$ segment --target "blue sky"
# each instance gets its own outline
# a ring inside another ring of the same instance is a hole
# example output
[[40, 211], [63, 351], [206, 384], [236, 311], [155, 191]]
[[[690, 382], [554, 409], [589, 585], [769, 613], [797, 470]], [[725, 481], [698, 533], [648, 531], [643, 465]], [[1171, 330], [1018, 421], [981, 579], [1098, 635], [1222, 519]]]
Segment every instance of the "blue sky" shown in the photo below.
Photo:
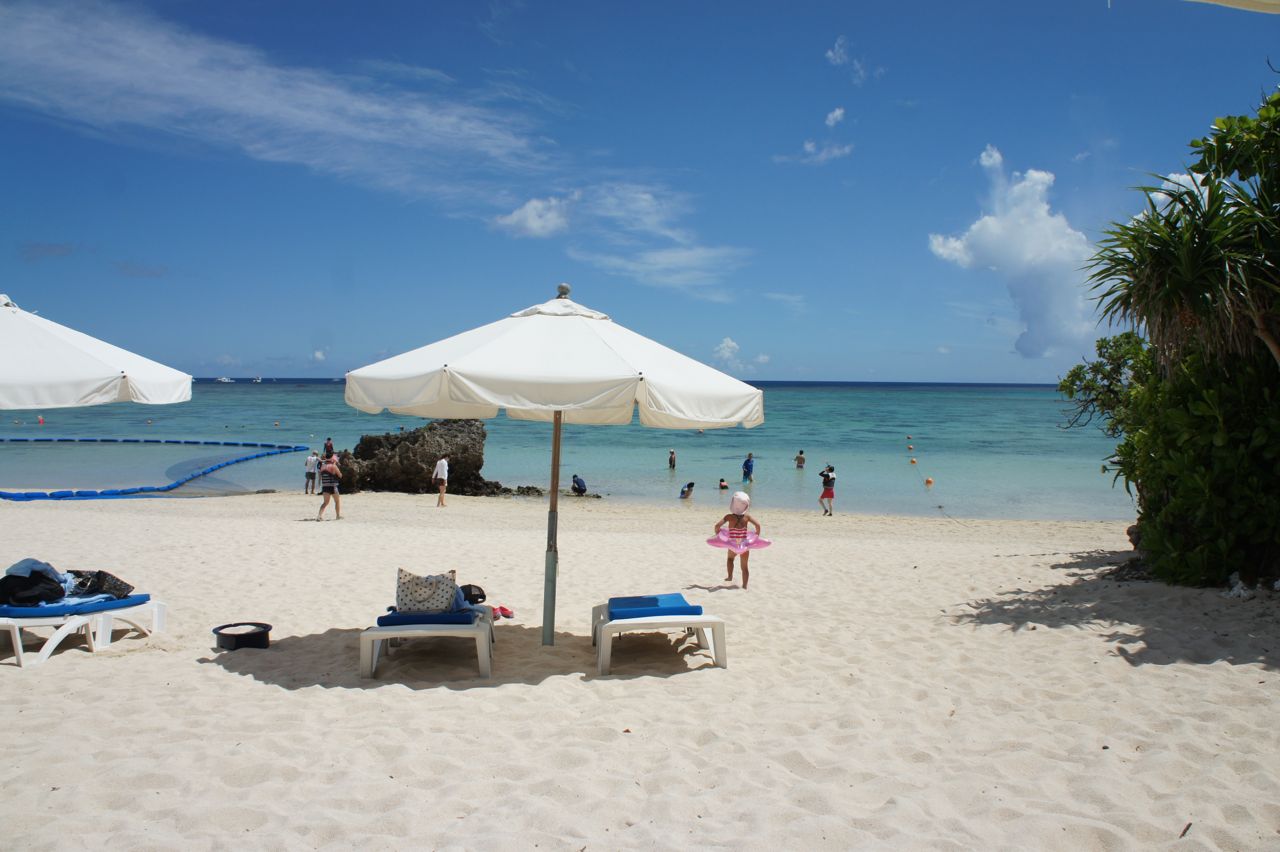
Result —
[[1179, 0], [1036, 0], [1032, 2], [488, 2], [0, 2], [0, 288], [23, 307], [197, 375], [333, 376], [551, 298], [559, 281], [571, 282], [575, 298], [639, 332], [746, 379], [1053, 382], [1088, 353], [1098, 332], [1080, 268], [1104, 227], [1141, 209], [1135, 185], [1186, 169], [1188, 146], [1218, 115], [1250, 113], [1280, 79], [1266, 64], [1280, 60], [1280, 17]]

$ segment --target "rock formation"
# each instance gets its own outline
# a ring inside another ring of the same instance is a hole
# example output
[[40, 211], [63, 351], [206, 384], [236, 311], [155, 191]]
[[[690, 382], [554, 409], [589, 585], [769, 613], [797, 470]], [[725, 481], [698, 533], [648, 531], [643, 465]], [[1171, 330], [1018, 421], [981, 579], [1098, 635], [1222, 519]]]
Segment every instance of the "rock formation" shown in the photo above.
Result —
[[353, 451], [340, 453], [340, 466], [343, 472], [342, 489], [344, 493], [368, 490], [408, 493], [434, 493], [432, 474], [438, 458], [447, 453], [449, 457], [449, 493], [476, 496], [541, 493], [541, 489], [526, 486], [515, 491], [482, 477], [486, 431], [480, 420], [447, 420], [431, 422], [420, 428], [405, 432], [362, 436]]

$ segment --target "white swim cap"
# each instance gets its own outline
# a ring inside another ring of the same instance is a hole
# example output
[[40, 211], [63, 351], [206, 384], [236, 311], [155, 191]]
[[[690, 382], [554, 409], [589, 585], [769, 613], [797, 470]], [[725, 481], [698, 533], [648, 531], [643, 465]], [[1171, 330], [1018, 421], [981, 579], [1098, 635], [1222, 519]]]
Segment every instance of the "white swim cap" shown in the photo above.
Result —
[[745, 514], [750, 506], [750, 496], [741, 490], [733, 494], [730, 501], [730, 513], [737, 515]]

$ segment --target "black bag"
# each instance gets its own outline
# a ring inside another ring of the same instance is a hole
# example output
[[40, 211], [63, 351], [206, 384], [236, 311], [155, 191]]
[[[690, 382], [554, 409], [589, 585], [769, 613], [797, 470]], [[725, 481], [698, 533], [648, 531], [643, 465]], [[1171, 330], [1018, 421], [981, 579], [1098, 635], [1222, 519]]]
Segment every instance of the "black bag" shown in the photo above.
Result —
[[468, 584], [460, 587], [465, 600], [470, 604], [478, 604], [483, 603], [486, 599], [486, 595], [483, 589], [476, 585]]
[[134, 587], [109, 572], [103, 571], [85, 571], [73, 570], [68, 572], [76, 578], [75, 593], [81, 595], [93, 595], [106, 593], [117, 599], [125, 598], [133, 591]]
[[46, 574], [34, 572], [30, 576], [6, 575], [0, 579], [0, 605], [9, 605], [23, 607], [60, 600], [66, 595], [62, 585]]

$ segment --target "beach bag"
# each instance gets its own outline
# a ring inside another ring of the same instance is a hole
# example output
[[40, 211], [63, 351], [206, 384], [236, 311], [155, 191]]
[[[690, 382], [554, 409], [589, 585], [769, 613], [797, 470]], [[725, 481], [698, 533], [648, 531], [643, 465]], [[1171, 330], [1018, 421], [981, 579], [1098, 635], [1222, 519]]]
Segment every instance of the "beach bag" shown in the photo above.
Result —
[[400, 568], [398, 572], [396, 603], [396, 610], [402, 612], [442, 612], [452, 610], [458, 587], [456, 583], [456, 572], [421, 576]]
[[65, 595], [64, 587], [46, 574], [33, 572], [30, 576], [6, 575], [0, 579], [0, 605], [6, 605], [24, 607], [61, 600]]
[[67, 573], [76, 578], [75, 594], [82, 595], [109, 594], [114, 598], [119, 599], [129, 596], [135, 587], [107, 571], [88, 571], [72, 570]]

